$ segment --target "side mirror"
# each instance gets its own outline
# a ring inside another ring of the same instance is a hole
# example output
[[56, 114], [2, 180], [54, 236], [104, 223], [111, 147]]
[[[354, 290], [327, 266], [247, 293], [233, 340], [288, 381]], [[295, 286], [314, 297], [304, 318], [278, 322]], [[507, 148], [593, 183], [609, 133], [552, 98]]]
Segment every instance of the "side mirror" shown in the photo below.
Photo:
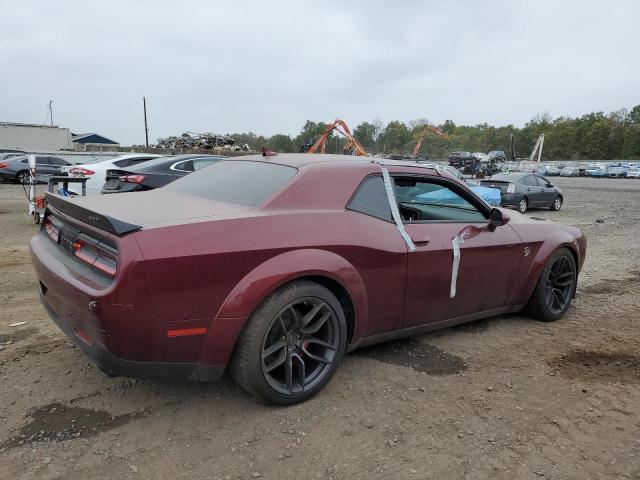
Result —
[[492, 208], [490, 214], [490, 224], [491, 231], [500, 226], [506, 225], [510, 221], [510, 216], [506, 213], [501, 210], [496, 208]]

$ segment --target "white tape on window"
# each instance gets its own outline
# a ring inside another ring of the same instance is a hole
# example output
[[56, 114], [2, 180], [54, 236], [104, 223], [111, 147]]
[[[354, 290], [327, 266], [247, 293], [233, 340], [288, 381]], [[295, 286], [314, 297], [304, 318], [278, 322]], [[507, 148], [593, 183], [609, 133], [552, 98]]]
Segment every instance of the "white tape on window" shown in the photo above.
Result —
[[407, 245], [410, 252], [415, 251], [416, 247], [404, 228], [399, 212], [395, 195], [388, 170], [384, 166], [380, 165], [384, 184], [393, 219], [399, 232]]
[[453, 257], [452, 274], [451, 281], [450, 294], [450, 298], [453, 299], [456, 295], [457, 279], [460, 261], [460, 244], [464, 243], [464, 234], [460, 234], [452, 239]]

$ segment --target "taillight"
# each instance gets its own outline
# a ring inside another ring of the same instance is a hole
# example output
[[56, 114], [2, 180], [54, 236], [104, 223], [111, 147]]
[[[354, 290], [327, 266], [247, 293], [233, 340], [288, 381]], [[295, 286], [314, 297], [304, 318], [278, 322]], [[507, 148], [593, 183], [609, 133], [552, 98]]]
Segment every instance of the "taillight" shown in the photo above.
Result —
[[50, 238], [57, 243], [58, 241], [59, 230], [59, 226], [55, 224], [52, 220], [50, 216], [48, 216], [43, 220], [42, 227]]
[[8, 163], [2, 162], [0, 162], [0, 169], [3, 169], [8, 167]]
[[111, 276], [115, 276], [117, 263], [117, 253], [115, 249], [103, 243], [85, 236], [82, 233], [73, 243], [73, 252], [74, 256]]
[[134, 183], [138, 184], [142, 182], [145, 178], [145, 176], [143, 175], [128, 175], [126, 176], [121, 176], [120, 175], [119, 180], [126, 183]]
[[[109, 245], [96, 239], [76, 231], [70, 238], [68, 233], [69, 227], [64, 225], [58, 220], [49, 215], [43, 220], [42, 227], [53, 242], [57, 243], [75, 257], [93, 267], [110, 276], [115, 276], [117, 265], [117, 250]], [[62, 238], [60, 239], [61, 232], [62, 230]], [[73, 237], [73, 241], [69, 240]]]
[[95, 172], [87, 169], [78, 167], [74, 167], [69, 170], [69, 173], [74, 175], [78, 175], [89, 176], [95, 174]]
[[515, 184], [511, 183], [510, 182], [507, 188], [507, 193], [511, 193], [509, 194], [515, 193]]

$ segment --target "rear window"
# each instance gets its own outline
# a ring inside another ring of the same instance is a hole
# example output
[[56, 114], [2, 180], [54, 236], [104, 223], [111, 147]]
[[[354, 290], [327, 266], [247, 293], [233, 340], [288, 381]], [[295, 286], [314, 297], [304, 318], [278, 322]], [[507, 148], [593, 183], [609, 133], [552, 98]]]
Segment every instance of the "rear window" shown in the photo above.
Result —
[[295, 168], [271, 163], [234, 160], [218, 162], [184, 177], [163, 188], [171, 191], [250, 206], [255, 206], [259, 204], [293, 177], [297, 171]]

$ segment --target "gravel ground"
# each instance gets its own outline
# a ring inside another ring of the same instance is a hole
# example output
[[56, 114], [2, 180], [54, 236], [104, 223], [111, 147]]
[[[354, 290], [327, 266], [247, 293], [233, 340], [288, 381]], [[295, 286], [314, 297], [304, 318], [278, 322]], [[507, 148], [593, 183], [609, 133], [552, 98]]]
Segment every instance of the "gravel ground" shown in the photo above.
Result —
[[[26, 203], [20, 186], [0, 184], [0, 478], [42, 479], [131, 478], [245, 479], [347, 479], [450, 479], [563, 479], [640, 478], [640, 347], [637, 322], [640, 279], [640, 181], [573, 178], [553, 180], [565, 191], [565, 204], [560, 212], [536, 211], [531, 214], [579, 226], [588, 236], [588, 255], [573, 306], [561, 321], [546, 325], [515, 315], [504, 316], [351, 353], [326, 389], [305, 404], [287, 408], [266, 407], [256, 403], [226, 379], [220, 385], [109, 378], [92, 365], [48, 319], [37, 297], [37, 282], [29, 260], [27, 242], [36, 229], [26, 214]], [[28, 322], [20, 327], [9, 327], [14, 322]]]

